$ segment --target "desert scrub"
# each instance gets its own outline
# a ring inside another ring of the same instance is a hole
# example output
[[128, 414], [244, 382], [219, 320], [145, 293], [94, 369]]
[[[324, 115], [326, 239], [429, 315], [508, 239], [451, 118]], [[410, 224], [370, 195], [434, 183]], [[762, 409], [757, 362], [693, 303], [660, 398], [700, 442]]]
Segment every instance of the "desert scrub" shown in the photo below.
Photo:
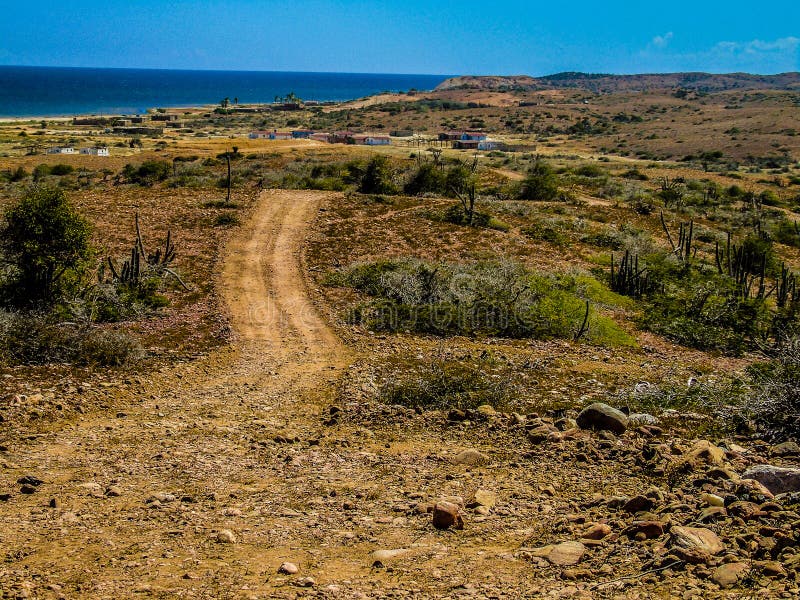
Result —
[[510, 229], [509, 225], [489, 214], [476, 209], [472, 211], [471, 218], [460, 203], [451, 205], [440, 214], [433, 213], [431, 216], [434, 220], [439, 220], [449, 223], [462, 226], [469, 226], [479, 228], [487, 228], [505, 232]]
[[398, 259], [355, 264], [328, 276], [327, 284], [357, 289], [372, 298], [350, 310], [346, 320], [377, 331], [409, 331], [438, 335], [488, 335], [515, 338], [554, 339], [584, 339], [599, 345], [634, 345], [634, 340], [612, 320], [587, 305], [591, 299], [586, 293], [587, 287], [570, 276], [534, 274], [515, 262], [430, 263], [413, 259]]
[[519, 393], [512, 377], [493, 372], [491, 365], [483, 365], [472, 362], [435, 356], [419, 360], [391, 370], [384, 378], [384, 382], [378, 389], [378, 400], [382, 403], [429, 410], [457, 408], [463, 410], [474, 409], [482, 405], [490, 405], [497, 409], [505, 409], [512, 403]]
[[755, 363], [747, 369], [752, 382], [745, 407], [748, 414], [762, 434], [772, 440], [790, 439], [800, 431], [800, 338], [794, 337], [784, 341], [778, 348], [771, 360]]
[[138, 341], [126, 333], [102, 328], [92, 325], [57, 321], [52, 314], [45, 314], [26, 312], [10, 312], [2, 311], [0, 315], [0, 361], [10, 365], [25, 364], [69, 363], [79, 365], [120, 366], [137, 360], [143, 357], [144, 353]]

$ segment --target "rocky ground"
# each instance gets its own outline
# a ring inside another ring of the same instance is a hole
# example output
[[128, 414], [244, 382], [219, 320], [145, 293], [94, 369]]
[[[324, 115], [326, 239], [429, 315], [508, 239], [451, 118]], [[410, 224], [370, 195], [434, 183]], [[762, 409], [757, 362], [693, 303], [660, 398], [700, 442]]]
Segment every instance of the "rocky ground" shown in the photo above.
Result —
[[[599, 402], [578, 410], [501, 413], [485, 405], [474, 410], [430, 411], [380, 404], [354, 391], [360, 344], [342, 344], [319, 315], [322, 308], [307, 294], [301, 250], [307, 223], [327, 197], [325, 192], [265, 192], [240, 236], [230, 244], [220, 281], [238, 337], [234, 345], [151, 375], [84, 388], [86, 407], [61, 419], [24, 425], [9, 421], [0, 424], [0, 597], [17, 598], [211, 598], [618, 598], [796, 597], [800, 591], [800, 449], [792, 442], [776, 445], [745, 439], [688, 439], [679, 434], [691, 413], [626, 414]], [[56, 387], [36, 402], [56, 404], [62, 392]]]

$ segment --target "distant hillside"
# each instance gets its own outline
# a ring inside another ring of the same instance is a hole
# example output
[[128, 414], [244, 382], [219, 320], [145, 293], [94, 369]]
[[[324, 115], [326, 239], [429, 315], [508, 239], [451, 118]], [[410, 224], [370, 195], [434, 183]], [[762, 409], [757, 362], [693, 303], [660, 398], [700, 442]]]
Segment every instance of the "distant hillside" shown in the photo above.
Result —
[[508, 90], [536, 91], [558, 89], [581, 89], [597, 93], [631, 92], [670, 88], [677, 88], [705, 92], [716, 92], [732, 90], [763, 90], [768, 89], [791, 90], [800, 90], [800, 73], [795, 72], [772, 75], [756, 75], [744, 73], [720, 74], [696, 73], [648, 74], [632, 75], [591, 74], [572, 72], [566, 72], [537, 78], [525, 75], [513, 76], [461, 76], [448, 79], [437, 86], [436, 90], [470, 89], [503, 91]]

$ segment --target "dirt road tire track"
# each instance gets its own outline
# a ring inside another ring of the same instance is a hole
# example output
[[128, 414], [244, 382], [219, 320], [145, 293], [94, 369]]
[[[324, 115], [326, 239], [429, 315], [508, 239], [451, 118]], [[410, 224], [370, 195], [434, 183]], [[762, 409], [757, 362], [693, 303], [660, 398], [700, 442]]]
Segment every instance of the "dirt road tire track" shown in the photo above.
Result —
[[[6, 564], [0, 564], [0, 590], [25, 597], [176, 597], [242, 597], [241, 584], [246, 581], [252, 590], [273, 586], [264, 580], [275, 573], [273, 562], [303, 555], [309, 532], [290, 536], [279, 512], [303, 502], [291, 493], [313, 483], [296, 468], [289, 478], [283, 459], [264, 447], [277, 434], [288, 440], [315, 439], [321, 426], [318, 415], [328, 401], [341, 368], [348, 364], [349, 354], [312, 305], [301, 268], [302, 247], [309, 224], [328, 194], [318, 192], [264, 191], [247, 224], [227, 245], [220, 278], [222, 294], [229, 306], [236, 337], [234, 348], [217, 351], [206, 359], [151, 376], [134, 392], [108, 391], [109, 404], [115, 408], [52, 424], [43, 434], [27, 439], [3, 440], [9, 451], [0, 455], [4, 487], [13, 493], [8, 502], [0, 502], [0, 546]], [[19, 494], [15, 481], [24, 475], [33, 475], [45, 481], [32, 495]], [[220, 529], [230, 529], [238, 539], [236, 544], [220, 544], [215, 537]]]

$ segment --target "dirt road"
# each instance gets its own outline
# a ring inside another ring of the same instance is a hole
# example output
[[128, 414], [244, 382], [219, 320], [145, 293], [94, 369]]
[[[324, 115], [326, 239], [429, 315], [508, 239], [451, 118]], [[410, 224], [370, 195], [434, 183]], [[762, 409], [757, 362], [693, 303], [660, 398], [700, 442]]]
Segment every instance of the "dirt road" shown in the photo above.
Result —
[[[315, 528], [304, 511], [320, 497], [318, 471], [334, 474], [338, 456], [317, 452], [322, 416], [339, 372], [350, 356], [317, 313], [308, 296], [301, 268], [304, 233], [326, 194], [282, 191], [264, 193], [248, 225], [228, 246], [220, 283], [238, 336], [234, 348], [217, 352], [204, 360], [155, 375], [130, 394], [113, 397], [114, 410], [85, 415], [74, 422], [59, 422], [41, 435], [13, 441], [2, 455], [3, 477], [10, 482], [27, 475], [43, 480], [32, 494], [15, 493], [0, 505], [0, 546], [6, 562], [0, 566], [0, 589], [12, 596], [123, 597], [134, 595], [209, 597], [263, 597], [258, 591], [290, 584], [273, 581], [283, 559], [307, 564], [315, 546]], [[221, 530], [231, 530], [236, 543], [219, 541]]]

